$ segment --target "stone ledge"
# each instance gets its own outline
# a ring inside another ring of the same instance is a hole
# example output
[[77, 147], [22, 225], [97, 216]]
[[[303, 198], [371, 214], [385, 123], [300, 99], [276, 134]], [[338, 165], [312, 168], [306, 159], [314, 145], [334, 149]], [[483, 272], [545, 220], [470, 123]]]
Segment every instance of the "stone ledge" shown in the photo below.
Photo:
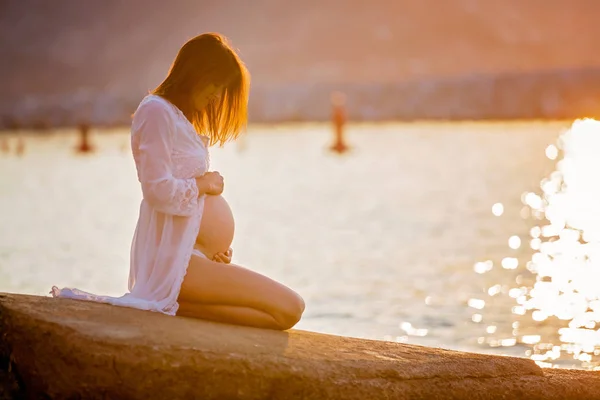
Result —
[[586, 371], [541, 369], [529, 359], [459, 352], [427, 347], [349, 338], [299, 331], [280, 332], [225, 325], [87, 302], [14, 294], [0, 294], [0, 366], [6, 369], [9, 359], [14, 379], [20, 383], [22, 395], [32, 398], [135, 399], [294, 399], [298, 398], [331, 399], [439, 398], [450, 399], [600, 399], [600, 374]]

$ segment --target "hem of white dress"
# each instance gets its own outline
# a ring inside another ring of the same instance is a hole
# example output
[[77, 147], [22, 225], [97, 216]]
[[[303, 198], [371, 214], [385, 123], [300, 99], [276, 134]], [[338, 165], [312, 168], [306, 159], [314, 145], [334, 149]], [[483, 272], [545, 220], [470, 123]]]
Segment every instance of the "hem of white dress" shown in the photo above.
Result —
[[184, 280], [187, 272], [192, 255], [194, 251], [194, 246], [197, 237], [199, 233], [204, 207], [204, 195], [201, 195], [198, 199], [198, 205], [199, 211], [194, 217], [197, 219], [195, 225], [194, 234], [195, 235], [191, 236], [192, 240], [183, 258], [184, 262], [184, 266], [182, 269], [182, 273], [177, 283], [176, 295], [174, 302], [170, 305], [165, 313], [171, 315], [175, 316], [179, 308], [179, 304], [177, 301]]
[[198, 199], [198, 212], [190, 218], [195, 219], [193, 236], [190, 236], [190, 242], [182, 261], [184, 262], [181, 274], [177, 280], [175, 286], [175, 292], [172, 298], [172, 302], [166, 306], [160, 307], [155, 302], [139, 299], [142, 302], [137, 302], [131, 297], [131, 293], [127, 293], [120, 297], [105, 296], [97, 295], [72, 288], [65, 288], [61, 289], [53, 285], [49, 293], [55, 298], [62, 298], [111, 304], [111, 305], [120, 306], [162, 313], [171, 316], [175, 316], [179, 308], [178, 299], [182, 284], [186, 275], [190, 260], [194, 251], [194, 244], [199, 233], [204, 206], [204, 194]]

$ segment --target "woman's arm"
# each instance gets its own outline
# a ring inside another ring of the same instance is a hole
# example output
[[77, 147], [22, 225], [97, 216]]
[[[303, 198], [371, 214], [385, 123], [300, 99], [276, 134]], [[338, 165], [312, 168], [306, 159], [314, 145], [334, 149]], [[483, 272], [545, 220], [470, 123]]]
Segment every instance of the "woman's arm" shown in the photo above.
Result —
[[136, 148], [132, 149], [137, 153], [137, 170], [144, 197], [152, 207], [163, 213], [181, 216], [192, 216], [198, 209], [198, 198], [205, 193], [205, 185], [198, 187], [197, 178], [183, 179], [175, 178], [172, 173], [172, 163], [171, 156], [173, 145], [174, 125], [168, 111], [163, 104], [151, 101], [141, 106], [137, 111], [134, 117], [134, 135], [139, 135]]

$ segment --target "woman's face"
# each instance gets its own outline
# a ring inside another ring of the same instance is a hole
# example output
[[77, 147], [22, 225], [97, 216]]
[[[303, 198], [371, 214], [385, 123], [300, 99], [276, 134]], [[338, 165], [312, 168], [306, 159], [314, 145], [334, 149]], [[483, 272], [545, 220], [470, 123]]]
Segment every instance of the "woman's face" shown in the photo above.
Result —
[[211, 83], [204, 88], [195, 95], [194, 100], [194, 106], [197, 110], [201, 110], [205, 108], [210, 102], [219, 102], [223, 89], [223, 88], [215, 85]]

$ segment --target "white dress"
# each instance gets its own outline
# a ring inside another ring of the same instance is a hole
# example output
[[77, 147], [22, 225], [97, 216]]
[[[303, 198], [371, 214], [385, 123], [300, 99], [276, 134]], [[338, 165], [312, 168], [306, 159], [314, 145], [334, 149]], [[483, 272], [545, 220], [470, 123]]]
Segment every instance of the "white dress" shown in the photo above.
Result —
[[174, 316], [178, 308], [177, 300], [199, 230], [204, 206], [204, 195], [199, 196], [195, 179], [208, 171], [209, 159], [206, 137], [198, 135], [191, 124], [179, 109], [165, 99], [155, 95], [148, 95], [141, 102], [133, 117], [131, 132], [131, 144], [139, 181], [143, 192], [139, 218], [132, 242], [130, 258], [129, 292], [120, 297], [95, 295], [77, 289], [52, 287], [51, 294], [56, 297], [87, 300], [160, 312]]

